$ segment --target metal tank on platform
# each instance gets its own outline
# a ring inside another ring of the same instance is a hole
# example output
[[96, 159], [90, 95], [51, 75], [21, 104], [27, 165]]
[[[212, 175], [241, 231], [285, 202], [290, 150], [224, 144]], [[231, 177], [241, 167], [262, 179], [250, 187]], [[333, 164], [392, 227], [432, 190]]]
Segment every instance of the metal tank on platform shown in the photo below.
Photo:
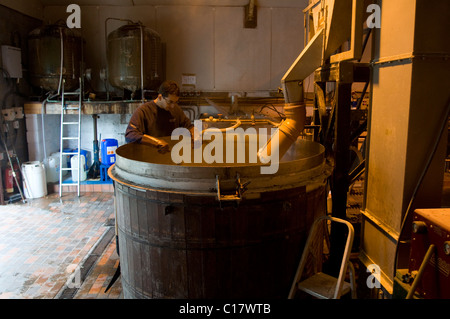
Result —
[[163, 78], [162, 63], [162, 48], [160, 36], [157, 32], [139, 23], [129, 23], [108, 34], [107, 41], [108, 80], [112, 86], [121, 89], [131, 90], [133, 98], [137, 90], [140, 90], [143, 98], [143, 90], [156, 90], [162, 82]]
[[47, 91], [60, 91], [63, 79], [65, 91], [76, 90], [79, 86], [79, 80], [82, 70], [83, 40], [80, 34], [74, 29], [69, 29], [65, 24], [53, 24], [39, 27], [30, 32], [28, 36], [28, 52], [31, 84], [35, 87], [43, 89]]

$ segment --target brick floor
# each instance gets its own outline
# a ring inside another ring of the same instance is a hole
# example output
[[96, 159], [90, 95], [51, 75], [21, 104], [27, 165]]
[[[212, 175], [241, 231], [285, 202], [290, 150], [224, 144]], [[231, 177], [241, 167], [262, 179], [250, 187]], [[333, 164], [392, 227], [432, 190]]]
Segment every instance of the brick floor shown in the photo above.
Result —
[[[114, 218], [113, 201], [113, 192], [99, 192], [95, 193], [81, 193], [79, 198], [75, 193], [64, 193], [61, 199], [57, 192], [38, 199], [30, 199], [25, 203], [21, 202], [0, 206], [0, 299], [49, 299], [58, 298], [61, 291], [65, 289], [76, 269], [81, 267], [96, 245], [112, 227], [104, 224], [109, 220]], [[121, 292], [120, 280], [105, 294], [104, 290], [118, 266], [118, 258], [115, 248], [115, 239], [108, 243], [103, 253], [98, 258], [74, 297], [78, 299], [103, 298], [121, 298]]]
[[119, 264], [119, 257], [116, 251], [116, 243], [114, 238], [100, 257], [87, 278], [85, 280], [75, 296], [74, 299], [116, 299], [123, 298], [120, 277], [111, 287], [106, 293], [105, 291], [116, 271]]

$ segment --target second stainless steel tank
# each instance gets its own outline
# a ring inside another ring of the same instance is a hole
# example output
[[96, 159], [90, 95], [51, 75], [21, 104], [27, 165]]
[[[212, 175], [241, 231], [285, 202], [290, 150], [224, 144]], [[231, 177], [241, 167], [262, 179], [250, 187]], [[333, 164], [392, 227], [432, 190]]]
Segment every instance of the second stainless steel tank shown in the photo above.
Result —
[[[159, 34], [153, 30], [140, 24], [127, 24], [110, 33], [107, 40], [108, 78], [111, 85], [117, 88], [124, 89], [134, 92], [142, 88], [148, 90], [157, 89], [162, 81], [162, 55], [161, 40]], [[141, 42], [143, 45], [141, 51]], [[143, 63], [141, 68], [141, 59]]]

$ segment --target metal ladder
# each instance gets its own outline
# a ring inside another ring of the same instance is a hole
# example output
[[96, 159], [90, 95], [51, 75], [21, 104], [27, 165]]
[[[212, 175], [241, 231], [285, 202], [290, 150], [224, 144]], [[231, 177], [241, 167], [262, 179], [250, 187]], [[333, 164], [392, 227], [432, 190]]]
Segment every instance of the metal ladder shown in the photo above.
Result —
[[[62, 83], [61, 104], [61, 122], [60, 145], [60, 154], [59, 191], [59, 196], [62, 197], [62, 186], [77, 186], [77, 196], [80, 196], [80, 184], [81, 172], [80, 168], [81, 164], [81, 159], [80, 155], [81, 149], [81, 116], [82, 94], [81, 77], [79, 91], [71, 92], [64, 92], [64, 79]], [[78, 178], [76, 182], [68, 183], [63, 183], [62, 179], [62, 175], [64, 170], [70, 171], [74, 170], [78, 170]], [[77, 167], [63, 168], [63, 155], [77, 155], [78, 161]], [[77, 152], [63, 152], [63, 145], [65, 140], [77, 140]], [[64, 130], [65, 126], [69, 126], [72, 125], [78, 125], [77, 136], [64, 136]], [[79, 97], [78, 106], [67, 106], [66, 104], [65, 97], [70, 95], [78, 95]], [[74, 114], [78, 114], [77, 121], [70, 122], [65, 120], [65, 115], [72, 115]], [[74, 111], [77, 113], [66, 114], [67, 111]]]

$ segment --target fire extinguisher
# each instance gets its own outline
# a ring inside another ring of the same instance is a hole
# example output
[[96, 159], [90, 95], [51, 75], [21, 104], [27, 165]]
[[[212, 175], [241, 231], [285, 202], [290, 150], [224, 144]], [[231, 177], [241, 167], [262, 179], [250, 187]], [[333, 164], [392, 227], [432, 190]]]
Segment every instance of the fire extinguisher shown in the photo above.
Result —
[[[4, 188], [7, 193], [12, 193], [15, 191], [13, 190], [18, 190], [16, 183], [14, 179], [13, 171], [10, 166], [9, 164], [4, 170]], [[18, 182], [20, 186], [21, 179], [20, 181], [20, 170], [18, 164], [14, 163], [13, 165], [15, 174], [17, 179], [17, 184]]]
[[12, 193], [14, 190], [14, 181], [11, 166], [10, 168], [9, 166], [4, 169], [4, 187], [6, 192], [8, 193]]

